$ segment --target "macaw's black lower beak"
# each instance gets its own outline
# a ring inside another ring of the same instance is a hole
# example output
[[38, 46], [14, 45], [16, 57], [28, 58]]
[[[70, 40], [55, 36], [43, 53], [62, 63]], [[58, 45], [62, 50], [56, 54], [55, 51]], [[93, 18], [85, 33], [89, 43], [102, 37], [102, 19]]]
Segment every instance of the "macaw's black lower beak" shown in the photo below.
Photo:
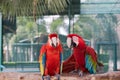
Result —
[[55, 47], [58, 45], [56, 43], [56, 45], [52, 43], [52, 46]]
[[76, 47], [78, 45], [76, 43], [72, 42], [71, 45], [71, 47]]

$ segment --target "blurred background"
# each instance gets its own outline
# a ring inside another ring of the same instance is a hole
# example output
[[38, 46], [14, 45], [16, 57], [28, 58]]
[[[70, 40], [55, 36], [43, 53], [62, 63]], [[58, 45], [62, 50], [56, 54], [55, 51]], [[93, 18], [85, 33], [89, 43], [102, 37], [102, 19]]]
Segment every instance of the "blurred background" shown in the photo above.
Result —
[[47, 35], [50, 33], [56, 32], [58, 34], [63, 46], [63, 60], [67, 59], [71, 54], [71, 50], [67, 48], [66, 43], [66, 36], [70, 33], [74, 33], [78, 34], [82, 37], [83, 37], [87, 45], [89, 45], [94, 48], [98, 55], [98, 60], [105, 64], [104, 69], [104, 72], [111, 71], [115, 71], [120, 70], [120, 1], [118, 0], [103, 0], [105, 1], [97, 0], [45, 0], [0, 0], [0, 27], [1, 32], [0, 36], [1, 42], [0, 56], [1, 60], [0, 61], [0, 65], [2, 65], [6, 68], [4, 69], [3, 70], [1, 66], [1, 71], [8, 71], [29, 72], [38, 72], [39, 70], [39, 65], [38, 60], [40, 47], [47, 42]]

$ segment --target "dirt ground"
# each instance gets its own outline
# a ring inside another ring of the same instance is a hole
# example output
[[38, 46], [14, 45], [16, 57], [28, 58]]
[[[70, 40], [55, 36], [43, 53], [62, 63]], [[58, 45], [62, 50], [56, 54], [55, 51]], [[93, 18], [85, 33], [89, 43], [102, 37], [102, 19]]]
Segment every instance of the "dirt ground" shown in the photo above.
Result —
[[[82, 77], [77, 76], [79, 75], [73, 74], [63, 74], [61, 75], [61, 79], [59, 80], [120, 80], [120, 71], [116, 71], [114, 72], [109, 72], [101, 74], [96, 74], [92, 75], [94, 74], [84, 76]], [[41, 76], [40, 73], [26, 73], [12, 72], [1, 72], [0, 75], [0, 80], [41, 80]], [[55, 77], [51, 77], [51, 80], [56, 80]]]

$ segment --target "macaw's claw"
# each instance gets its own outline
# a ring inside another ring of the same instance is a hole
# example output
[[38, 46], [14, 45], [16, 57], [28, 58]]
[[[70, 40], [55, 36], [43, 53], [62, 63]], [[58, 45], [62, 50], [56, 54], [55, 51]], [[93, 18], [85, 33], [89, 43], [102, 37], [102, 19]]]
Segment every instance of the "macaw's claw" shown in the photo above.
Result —
[[73, 73], [78, 73], [78, 70], [74, 70], [69, 73], [75, 74]]
[[50, 76], [49, 75], [47, 76], [42, 76], [42, 80], [50, 80]]
[[57, 77], [57, 80], [60, 80], [60, 75], [58, 74], [54, 75]]
[[50, 76], [48, 76], [50, 75], [46, 76], [46, 80], [50, 80]]
[[44, 80], [44, 76], [42, 76], [42, 80]]
[[81, 78], [83, 76], [83, 72], [81, 71], [78, 72], [78, 73]]

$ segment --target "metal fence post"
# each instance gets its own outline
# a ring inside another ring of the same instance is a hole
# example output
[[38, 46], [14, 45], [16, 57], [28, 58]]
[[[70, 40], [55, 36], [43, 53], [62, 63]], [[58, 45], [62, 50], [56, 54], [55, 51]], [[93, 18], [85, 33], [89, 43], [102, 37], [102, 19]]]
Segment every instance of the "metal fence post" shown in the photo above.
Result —
[[117, 71], [117, 44], [114, 44], [114, 71]]
[[0, 73], [2, 70], [2, 66], [1, 68], [2, 64], [2, 13], [0, 11]]
[[71, 4], [72, 0], [70, 0], [69, 7], [68, 15], [69, 17], [69, 30], [68, 28], [69, 31], [69, 35], [71, 32]]
[[[97, 55], [100, 56], [100, 45], [101, 44], [97, 43]], [[100, 60], [99, 56], [98, 59]]]

